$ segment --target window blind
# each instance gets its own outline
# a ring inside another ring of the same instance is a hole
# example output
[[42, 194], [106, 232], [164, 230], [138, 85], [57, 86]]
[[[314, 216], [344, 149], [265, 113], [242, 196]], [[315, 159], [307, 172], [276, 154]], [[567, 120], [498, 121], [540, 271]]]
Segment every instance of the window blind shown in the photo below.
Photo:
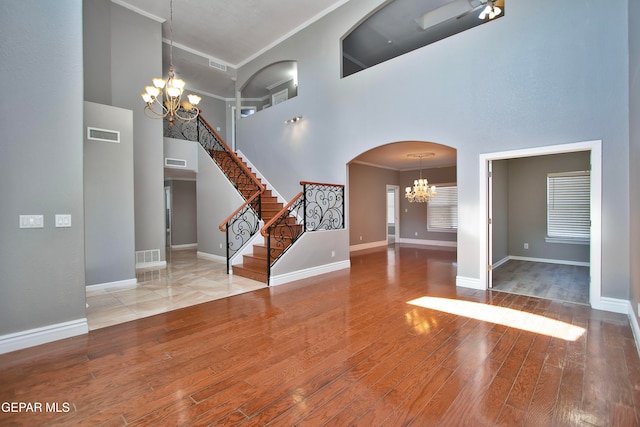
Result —
[[551, 173], [547, 175], [547, 233], [549, 238], [572, 240], [579, 242], [588, 242], [590, 238], [590, 171], [577, 171], [562, 173]]
[[433, 199], [428, 202], [427, 217], [427, 227], [428, 231], [456, 231], [458, 226], [457, 203], [457, 186], [439, 186], [437, 189], [437, 194]]

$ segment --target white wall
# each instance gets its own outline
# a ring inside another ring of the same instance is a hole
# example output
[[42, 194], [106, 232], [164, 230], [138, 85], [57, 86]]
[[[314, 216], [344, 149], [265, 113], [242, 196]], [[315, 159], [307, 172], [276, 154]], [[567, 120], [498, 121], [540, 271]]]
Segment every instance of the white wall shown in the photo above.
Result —
[[[298, 60], [299, 96], [238, 122], [238, 146], [284, 197], [291, 198], [298, 190], [298, 181], [303, 180], [346, 184], [346, 163], [362, 152], [393, 141], [406, 140], [431, 141], [457, 148], [459, 201], [458, 276], [479, 282], [484, 260], [480, 260], [480, 220], [485, 212], [479, 201], [479, 155], [483, 153], [599, 139], [603, 140], [602, 296], [627, 299], [629, 294], [630, 253], [618, 249], [629, 246], [629, 109], [628, 25], [626, 1], [611, 2], [604, 8], [599, 0], [559, 3], [548, 0], [510, 3], [505, 17], [425, 47], [341, 80], [340, 75], [340, 38], [382, 2], [378, 0], [353, 0], [238, 70], [238, 88], [258, 70], [271, 63], [282, 60]], [[299, 124], [284, 126], [283, 120], [300, 114], [305, 117]]]

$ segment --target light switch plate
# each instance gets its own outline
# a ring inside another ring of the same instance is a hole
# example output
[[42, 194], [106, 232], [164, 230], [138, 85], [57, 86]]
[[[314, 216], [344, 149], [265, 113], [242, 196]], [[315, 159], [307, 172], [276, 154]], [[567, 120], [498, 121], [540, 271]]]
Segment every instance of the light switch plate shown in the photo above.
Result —
[[71, 215], [67, 214], [56, 214], [55, 217], [55, 226], [59, 228], [60, 227], [71, 227]]
[[19, 228], [44, 228], [44, 215], [19, 215]]

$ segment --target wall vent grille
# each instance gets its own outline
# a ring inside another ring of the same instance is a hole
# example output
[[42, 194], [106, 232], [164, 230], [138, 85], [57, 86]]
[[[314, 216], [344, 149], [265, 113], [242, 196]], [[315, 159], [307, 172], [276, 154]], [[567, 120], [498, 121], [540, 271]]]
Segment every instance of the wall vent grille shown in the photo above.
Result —
[[87, 140], [116, 143], [120, 143], [120, 132], [113, 130], [102, 129], [91, 127], [87, 127]]
[[151, 249], [153, 250], [136, 251], [135, 255], [136, 259], [136, 268], [139, 268], [149, 266], [156, 265], [160, 263], [160, 249]]
[[170, 167], [186, 168], [187, 166], [187, 161], [183, 159], [167, 158], [165, 158], [165, 166]]
[[211, 59], [209, 59], [209, 66], [218, 70], [226, 72], [227, 70], [227, 66], [223, 64], [217, 62]]

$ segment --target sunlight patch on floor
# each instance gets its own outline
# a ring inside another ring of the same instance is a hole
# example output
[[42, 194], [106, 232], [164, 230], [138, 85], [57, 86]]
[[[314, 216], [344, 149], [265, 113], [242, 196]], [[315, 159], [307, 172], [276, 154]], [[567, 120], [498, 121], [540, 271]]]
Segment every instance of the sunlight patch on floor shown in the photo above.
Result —
[[584, 328], [539, 315], [509, 308], [468, 301], [434, 297], [422, 297], [407, 302], [412, 305], [444, 312], [518, 329], [562, 339], [568, 341], [575, 341], [586, 332]]

